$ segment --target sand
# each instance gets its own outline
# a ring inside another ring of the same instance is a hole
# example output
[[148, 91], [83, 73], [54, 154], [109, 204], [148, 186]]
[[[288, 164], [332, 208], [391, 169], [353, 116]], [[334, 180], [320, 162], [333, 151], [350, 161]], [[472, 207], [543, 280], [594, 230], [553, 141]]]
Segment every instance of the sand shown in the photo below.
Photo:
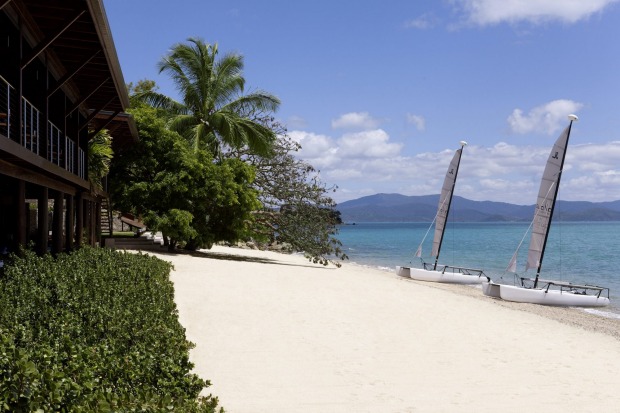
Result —
[[197, 345], [190, 354], [197, 374], [213, 383], [207, 391], [219, 397], [220, 403], [229, 413], [332, 412], [620, 412], [620, 320], [592, 316], [579, 310], [510, 303], [487, 297], [474, 287], [434, 284], [402, 279], [393, 273], [347, 264], [340, 268], [311, 264], [301, 256], [219, 247], [200, 255], [154, 253], [175, 266], [172, 276], [180, 318], [189, 340]]

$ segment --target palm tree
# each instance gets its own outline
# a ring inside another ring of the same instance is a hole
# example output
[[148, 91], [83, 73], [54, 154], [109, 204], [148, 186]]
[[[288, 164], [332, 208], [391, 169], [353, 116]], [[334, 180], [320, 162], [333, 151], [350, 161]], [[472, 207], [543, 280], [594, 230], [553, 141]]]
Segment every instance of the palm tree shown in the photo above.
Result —
[[276, 136], [272, 130], [249, 118], [250, 113], [276, 112], [280, 102], [278, 98], [266, 92], [258, 91], [243, 95], [245, 80], [242, 74], [243, 66], [243, 56], [231, 52], [217, 60], [218, 48], [217, 44], [210, 45], [197, 38], [189, 38], [187, 44], [176, 44], [167, 55], [158, 64], [159, 72], [169, 73], [182, 99], [181, 103], [152, 90], [142, 92], [138, 98], [156, 107], [165, 109], [170, 117], [170, 128], [178, 132], [194, 144], [195, 148], [205, 147], [220, 156], [224, 145], [234, 149], [246, 146], [253, 152], [260, 155], [268, 155]]
[[103, 189], [103, 178], [107, 176], [109, 172], [111, 163], [114, 153], [112, 147], [112, 138], [107, 129], [102, 129], [95, 134], [89, 141], [87, 154], [88, 160], [88, 177], [91, 184], [91, 190], [95, 188], [99, 189]]

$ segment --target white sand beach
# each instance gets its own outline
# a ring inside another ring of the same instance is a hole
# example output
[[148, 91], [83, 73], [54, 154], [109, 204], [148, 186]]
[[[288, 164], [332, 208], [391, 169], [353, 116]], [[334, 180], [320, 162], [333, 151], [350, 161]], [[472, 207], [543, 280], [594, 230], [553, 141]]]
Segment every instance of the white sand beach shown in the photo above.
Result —
[[181, 323], [186, 327], [188, 339], [197, 345], [190, 354], [197, 374], [213, 383], [209, 391], [220, 398], [220, 403], [229, 413], [332, 412], [620, 412], [620, 320], [596, 317], [579, 310], [509, 303], [487, 297], [472, 287], [431, 284], [403, 279], [392, 273], [346, 264], [340, 269], [311, 264], [301, 256], [219, 247], [194, 255], [154, 253], [176, 266], [172, 276]]

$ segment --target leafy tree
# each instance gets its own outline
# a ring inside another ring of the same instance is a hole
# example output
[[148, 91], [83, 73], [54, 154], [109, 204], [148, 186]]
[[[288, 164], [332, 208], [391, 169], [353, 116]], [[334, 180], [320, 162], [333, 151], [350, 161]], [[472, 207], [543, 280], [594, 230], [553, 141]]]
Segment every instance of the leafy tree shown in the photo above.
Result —
[[165, 123], [154, 108], [143, 105], [132, 110], [140, 133], [140, 140], [131, 150], [120, 153], [116, 158], [110, 174], [111, 197], [115, 208], [141, 216], [150, 229], [163, 231], [165, 239], [170, 238], [169, 248], [173, 249], [180, 243], [189, 249], [209, 247], [216, 241], [235, 241], [244, 236], [248, 222], [252, 219], [251, 212], [261, 207], [255, 190], [251, 185], [254, 178], [254, 168], [238, 159], [228, 159], [215, 163], [210, 153], [200, 148], [193, 150], [185, 139], [167, 128]]
[[254, 236], [269, 242], [287, 243], [296, 251], [303, 251], [310, 261], [326, 265], [330, 262], [340, 267], [339, 261], [348, 258], [341, 250], [341, 242], [335, 237], [338, 231], [337, 225], [341, 223], [340, 214], [335, 208], [336, 204], [327, 194], [335, 192], [336, 187], [328, 187], [320, 179], [319, 172], [313, 166], [293, 156], [302, 147], [286, 135], [286, 129], [278, 122], [267, 115], [256, 119], [273, 130], [278, 136], [273, 148], [272, 157], [262, 157], [243, 149], [232, 150], [226, 154], [227, 157], [243, 159], [256, 168], [256, 178], [254, 185], [260, 193], [260, 200], [265, 207], [255, 213]]
[[88, 156], [88, 176], [92, 186], [102, 190], [102, 181], [104, 177], [108, 175], [112, 159], [114, 154], [112, 148], [112, 138], [109, 134], [108, 130], [102, 129], [94, 135], [88, 143], [87, 158]]
[[223, 146], [237, 148], [248, 146], [251, 151], [264, 155], [269, 154], [275, 136], [272, 130], [242, 115], [252, 109], [269, 112], [276, 111], [280, 103], [278, 98], [264, 91], [257, 91], [244, 95], [245, 80], [242, 74], [244, 64], [242, 55], [232, 53], [226, 54], [218, 59], [218, 44], [211, 45], [198, 38], [188, 38], [188, 44], [179, 43], [173, 46], [169, 54], [162, 59], [158, 65], [160, 73], [164, 72], [170, 75], [183, 101], [178, 102], [152, 89], [143, 91], [137, 97], [155, 107], [165, 109], [169, 115], [169, 126], [194, 144], [194, 149], [207, 148], [216, 156], [220, 154]]

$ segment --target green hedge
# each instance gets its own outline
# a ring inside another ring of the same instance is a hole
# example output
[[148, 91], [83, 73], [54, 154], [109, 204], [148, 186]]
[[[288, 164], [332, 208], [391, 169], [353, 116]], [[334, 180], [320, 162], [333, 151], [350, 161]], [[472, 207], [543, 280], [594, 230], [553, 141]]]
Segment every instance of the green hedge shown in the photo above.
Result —
[[47, 411], [82, 412], [104, 411], [125, 412], [214, 412], [217, 408], [217, 397], [200, 398], [199, 394], [209, 383], [190, 373], [189, 349], [193, 346], [186, 339], [173, 298], [173, 286], [169, 278], [172, 265], [152, 256], [120, 252], [104, 249], [83, 248], [73, 253], [39, 257], [27, 251], [22, 258], [12, 256], [0, 272], [0, 411], [23, 412]]

